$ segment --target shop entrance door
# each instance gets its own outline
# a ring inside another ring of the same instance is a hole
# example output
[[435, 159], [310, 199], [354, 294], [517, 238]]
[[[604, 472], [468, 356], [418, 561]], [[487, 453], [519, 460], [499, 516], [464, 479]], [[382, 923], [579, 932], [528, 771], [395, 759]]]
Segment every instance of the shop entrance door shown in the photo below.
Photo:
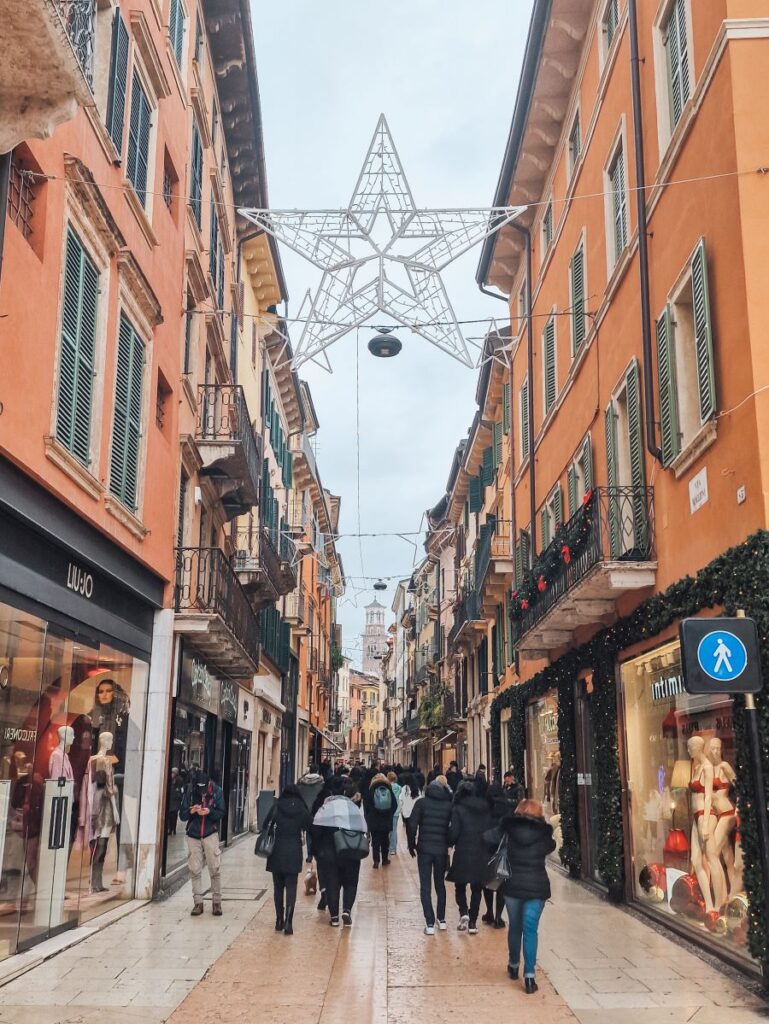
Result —
[[[75, 643], [48, 628], [46, 633], [39, 696], [30, 718], [37, 738], [23, 806], [24, 854], [17, 949], [22, 950], [78, 924], [83, 853], [81, 844], [75, 848], [79, 814], [77, 774], [82, 780], [81, 761], [90, 755], [91, 731], [84, 727], [83, 716], [71, 715], [69, 706], [71, 693], [80, 680], [82, 663], [98, 657], [98, 647], [91, 648], [80, 639]], [[85, 858], [87, 871], [88, 852], [86, 848]]]
[[597, 786], [597, 769], [594, 744], [593, 707], [593, 700], [584, 681], [578, 681], [575, 705], [577, 742], [576, 746], [579, 826], [583, 878], [595, 881], [600, 881], [597, 864], [600, 838], [598, 827]]

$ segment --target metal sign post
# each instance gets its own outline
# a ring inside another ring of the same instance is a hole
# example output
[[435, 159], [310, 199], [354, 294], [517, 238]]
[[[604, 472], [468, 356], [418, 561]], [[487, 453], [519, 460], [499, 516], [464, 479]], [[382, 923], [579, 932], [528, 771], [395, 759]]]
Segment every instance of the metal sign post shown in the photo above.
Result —
[[[759, 853], [763, 876], [765, 924], [769, 931], [769, 819], [761, 759], [761, 748], [755, 695], [763, 686], [757, 628], [754, 621], [745, 617], [744, 611], [738, 610], [736, 618], [684, 619], [679, 628], [684, 684], [687, 692], [695, 694], [712, 693], [743, 693], [745, 702], [745, 721], [754, 791], [754, 805], [759, 841]], [[764, 984], [769, 984], [768, 964], [764, 964]]]

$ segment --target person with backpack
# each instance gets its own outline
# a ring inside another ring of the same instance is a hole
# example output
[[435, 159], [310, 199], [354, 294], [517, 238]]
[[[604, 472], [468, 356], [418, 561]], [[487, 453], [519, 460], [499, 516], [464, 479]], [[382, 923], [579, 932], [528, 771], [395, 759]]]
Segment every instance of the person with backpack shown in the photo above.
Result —
[[[456, 793], [452, 811], [448, 842], [455, 847], [449, 878], [455, 885], [457, 905], [460, 913], [459, 930], [477, 934], [477, 921], [484, 884], [487, 880], [488, 865], [490, 854], [483, 834], [491, 828], [492, 820], [487, 795], [487, 782], [477, 775], [475, 781], [461, 783]], [[469, 884], [471, 892], [469, 907], [467, 899], [467, 888]]]
[[396, 808], [396, 800], [391, 787], [385, 775], [379, 773], [372, 778], [369, 788], [364, 794], [363, 803], [366, 821], [371, 837], [373, 868], [378, 870], [380, 861], [384, 867], [390, 866], [389, 849], [390, 835]]
[[457, 789], [462, 778], [455, 760], [452, 760], [446, 773], [447, 783], [454, 794]]
[[[409, 851], [412, 857], [416, 856], [420, 882], [420, 896], [425, 919], [424, 935], [435, 935], [436, 916], [439, 930], [446, 930], [446, 893], [445, 880], [449, 851], [449, 828], [452, 810], [452, 793], [445, 776], [439, 775], [427, 788], [425, 796], [417, 801], [406, 823]], [[432, 888], [434, 884], [438, 904], [434, 912], [432, 904]]]
[[266, 861], [266, 870], [273, 875], [274, 900], [276, 915], [275, 931], [282, 931], [287, 935], [293, 935], [293, 917], [296, 901], [298, 876], [302, 867], [302, 834], [309, 828], [312, 818], [298, 786], [288, 785], [283, 790], [280, 796], [271, 809], [264, 823], [265, 830], [275, 824], [275, 839], [273, 848]]
[[396, 801], [396, 805], [390, 837], [389, 846], [389, 856], [397, 856], [397, 851], [398, 827], [400, 816], [400, 798], [402, 787], [398, 782], [396, 773], [392, 770], [387, 773], [387, 779], [390, 784], [392, 791]]
[[504, 835], [507, 839], [507, 858], [510, 874], [500, 887], [503, 894], [508, 915], [508, 976], [514, 980], [518, 980], [521, 947], [523, 947], [525, 993], [532, 994], [538, 990], [535, 978], [539, 923], [546, 901], [552, 896], [545, 860], [556, 848], [552, 826], [545, 821], [543, 805], [535, 800], [523, 799], [518, 804], [514, 812], [503, 818], [498, 827], [490, 830], [485, 837], [490, 844], [497, 846]]
[[345, 927], [352, 927], [352, 912], [357, 893], [361, 862], [368, 854], [368, 844], [365, 837], [366, 821], [360, 808], [350, 797], [356, 791], [353, 783], [337, 778], [331, 781], [331, 793], [313, 819], [311, 830], [316, 857], [325, 885], [325, 894], [332, 927], [340, 927], [340, 895], [342, 900], [341, 920]]
[[417, 801], [422, 798], [420, 790], [414, 775], [410, 773], [405, 773], [400, 776], [401, 791], [400, 798], [400, 808], [401, 816], [406, 824]]

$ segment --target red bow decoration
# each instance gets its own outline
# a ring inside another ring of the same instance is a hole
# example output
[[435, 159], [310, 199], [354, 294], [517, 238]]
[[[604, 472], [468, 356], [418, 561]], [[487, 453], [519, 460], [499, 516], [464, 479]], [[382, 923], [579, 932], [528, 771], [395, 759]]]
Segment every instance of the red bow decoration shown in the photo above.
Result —
[[547, 587], [547, 583], [544, 576], [540, 576], [537, 584], [539, 592], [544, 592]]
[[592, 488], [586, 492], [583, 498], [582, 502], [583, 506], [588, 504], [591, 499], [593, 495], [593, 490]]
[[529, 603], [527, 599], [523, 599], [521, 602], [521, 607], [523, 610], [527, 610], [529, 606]]
[[563, 562], [568, 565], [571, 560], [571, 553], [570, 549], [568, 545], [564, 544], [561, 550], [561, 554]]

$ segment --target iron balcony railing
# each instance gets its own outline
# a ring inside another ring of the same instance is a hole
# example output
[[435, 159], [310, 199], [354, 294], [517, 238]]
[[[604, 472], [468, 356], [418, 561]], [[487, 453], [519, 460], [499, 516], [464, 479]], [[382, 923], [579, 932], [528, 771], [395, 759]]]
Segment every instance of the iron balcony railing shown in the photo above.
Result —
[[175, 611], [218, 615], [253, 660], [258, 663], [259, 649], [259, 632], [257, 619], [246, 595], [230, 563], [219, 548], [181, 548], [176, 550]]
[[421, 683], [427, 676], [430, 670], [434, 667], [438, 660], [438, 646], [435, 640], [431, 640], [418, 648], [415, 653], [415, 677], [417, 684]]
[[250, 486], [258, 495], [261, 475], [261, 441], [255, 434], [242, 387], [234, 384], [204, 384], [199, 386], [199, 396], [196, 440], [208, 444], [234, 445], [240, 449], [247, 468]]
[[412, 710], [404, 717], [403, 724], [403, 731], [408, 735], [412, 735], [418, 732], [420, 728], [420, 724], [419, 715], [417, 710]]
[[[603, 562], [645, 562], [655, 559], [653, 488], [604, 487], [593, 490], [583, 505], [567, 523], [560, 527], [553, 540], [538, 558], [534, 567], [527, 574], [530, 581], [538, 579], [543, 564], [557, 565], [556, 573], [548, 579], [547, 588], [541, 592], [535, 587], [526, 588], [537, 596], [528, 599], [528, 607], [512, 621], [512, 637], [514, 645], [546, 615], [573, 586], [586, 576], [593, 567]], [[564, 547], [568, 548], [568, 557], [564, 557]]]
[[460, 633], [467, 622], [481, 620], [481, 603], [479, 594], [474, 584], [468, 582], [462, 590], [460, 599], [455, 609], [453, 625], [449, 633], [448, 640], [449, 648], [455, 644]]
[[293, 565], [294, 557], [294, 547], [289, 538], [282, 536], [278, 537], [265, 526], [254, 530], [245, 528], [238, 530], [236, 538], [237, 548], [234, 557], [234, 566], [239, 573], [252, 573], [263, 572], [276, 595], [283, 595], [296, 587], [296, 570]]
[[71, 45], [89, 87], [93, 90], [94, 50], [97, 0], [54, 0], [61, 18]]
[[303, 591], [290, 594], [286, 597], [285, 614], [287, 619], [296, 620], [296, 625], [303, 625], [305, 622], [305, 596]]

